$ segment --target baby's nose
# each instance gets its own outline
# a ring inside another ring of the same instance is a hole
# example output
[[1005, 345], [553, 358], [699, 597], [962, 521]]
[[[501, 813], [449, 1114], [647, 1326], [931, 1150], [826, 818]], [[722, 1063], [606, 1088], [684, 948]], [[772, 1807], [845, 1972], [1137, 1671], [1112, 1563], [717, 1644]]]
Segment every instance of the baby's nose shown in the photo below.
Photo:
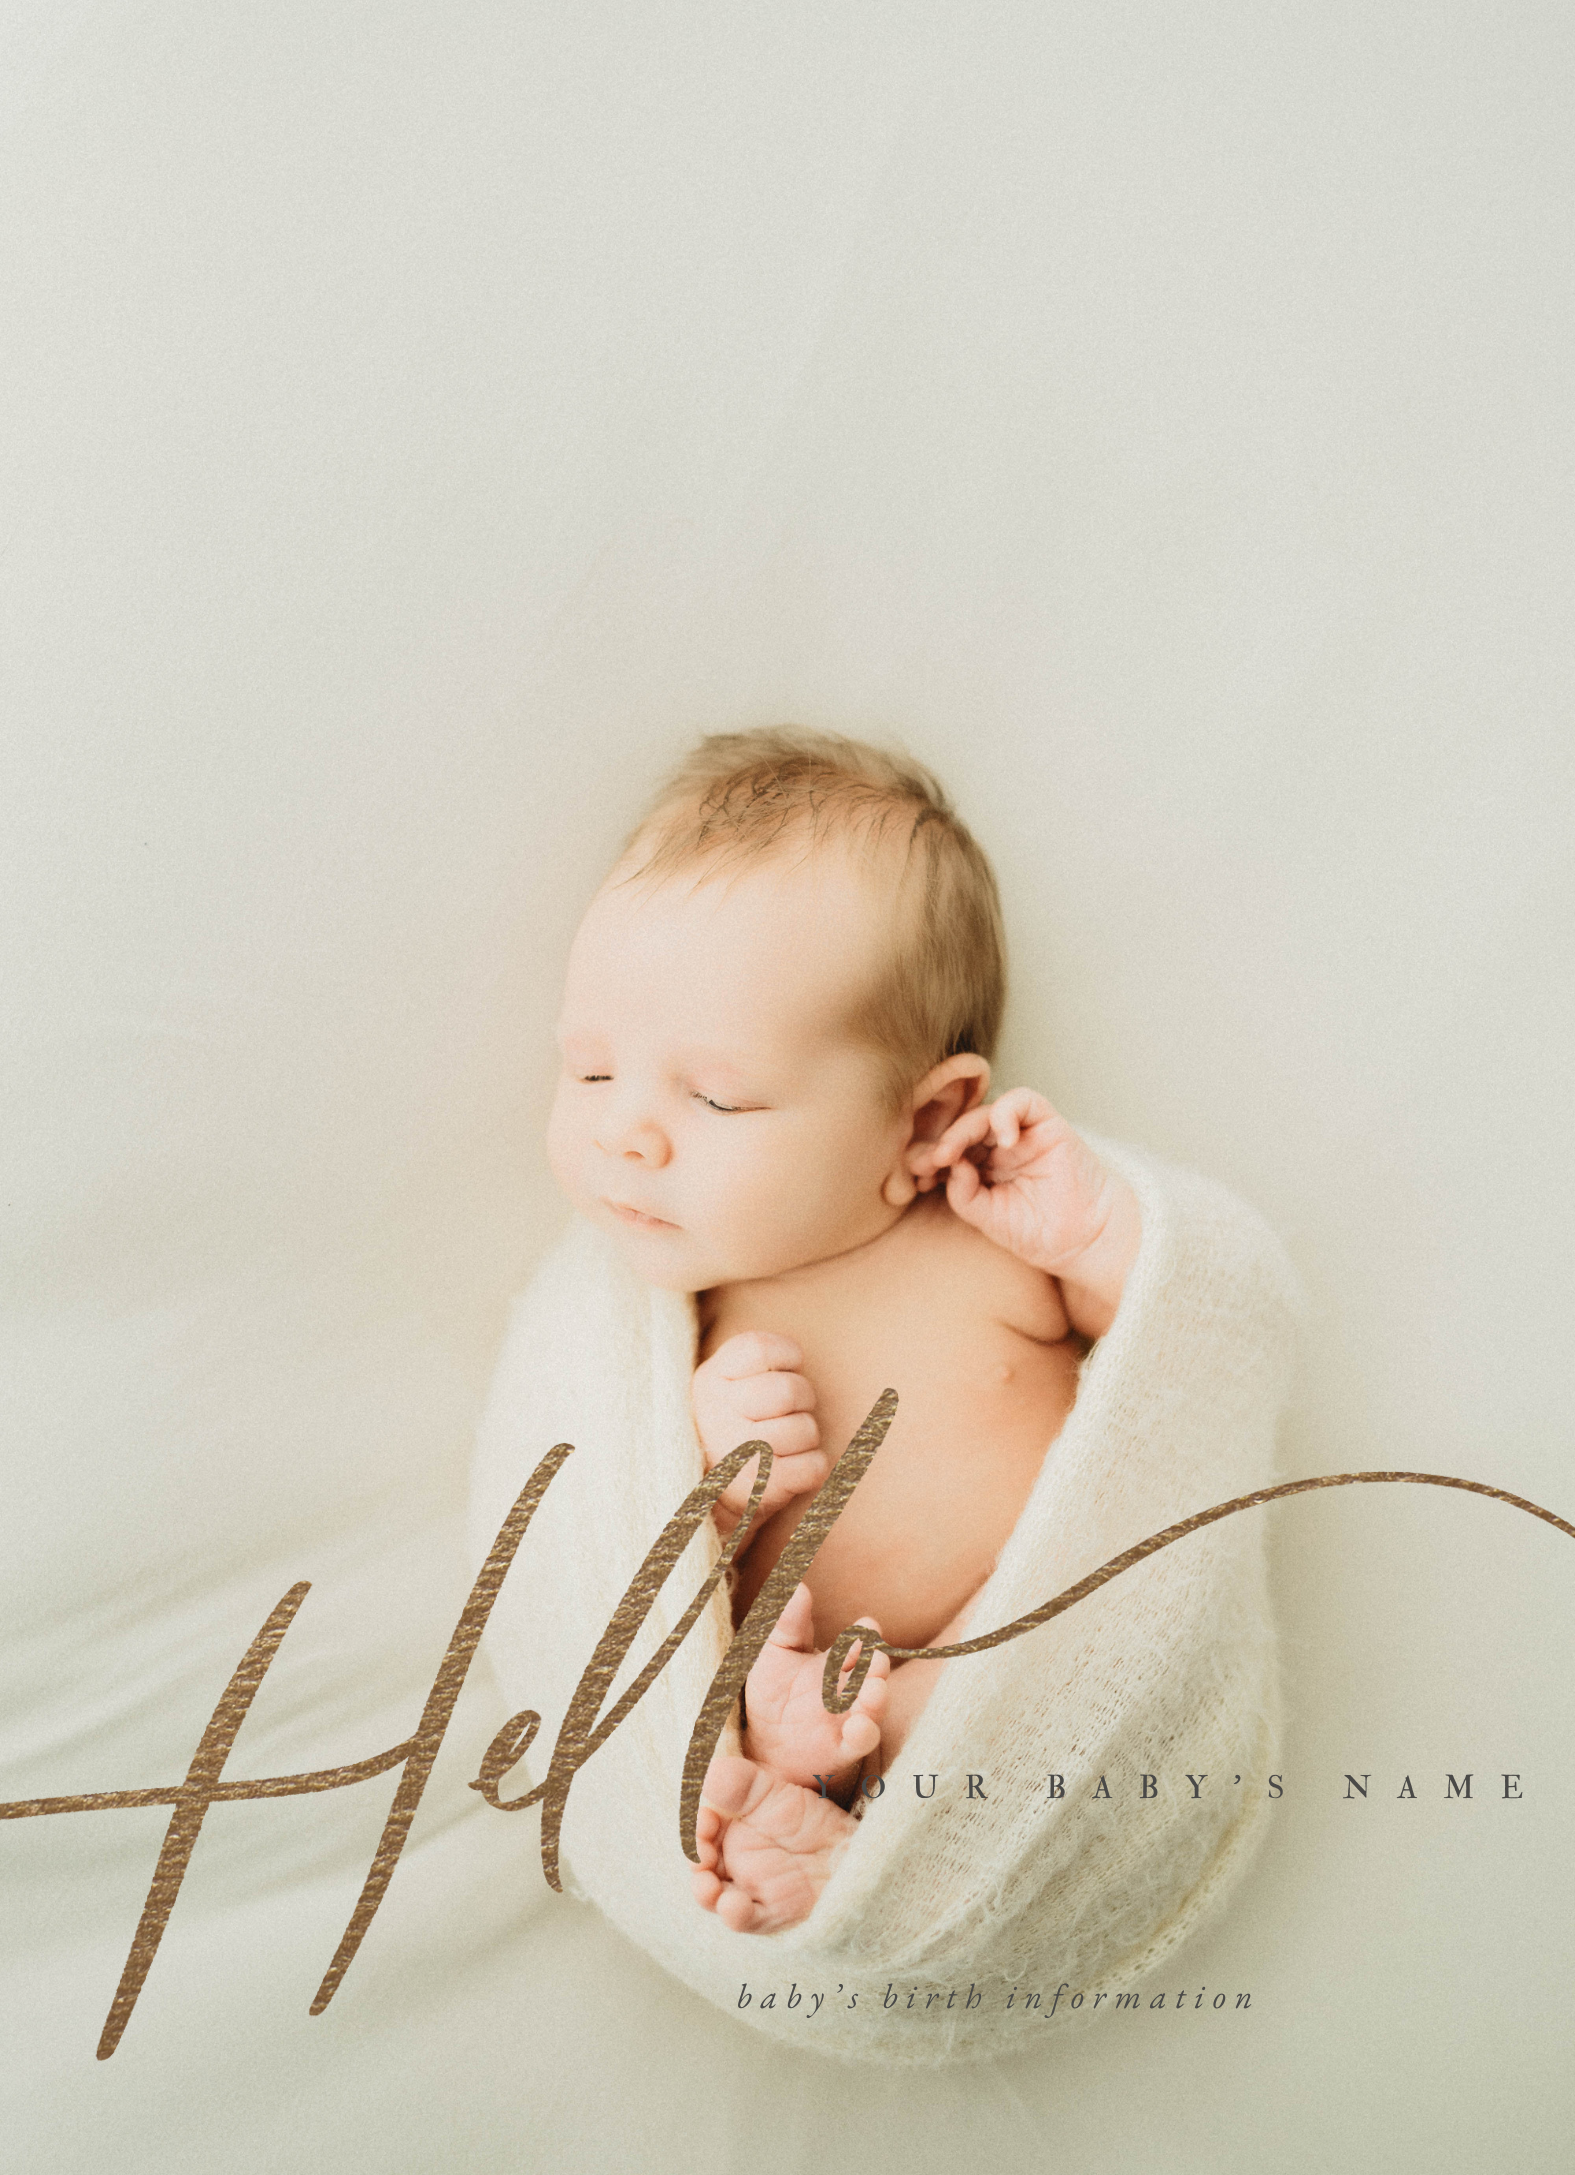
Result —
[[662, 1129], [649, 1118], [636, 1116], [607, 1128], [597, 1142], [607, 1154], [661, 1168], [670, 1158], [670, 1146]]

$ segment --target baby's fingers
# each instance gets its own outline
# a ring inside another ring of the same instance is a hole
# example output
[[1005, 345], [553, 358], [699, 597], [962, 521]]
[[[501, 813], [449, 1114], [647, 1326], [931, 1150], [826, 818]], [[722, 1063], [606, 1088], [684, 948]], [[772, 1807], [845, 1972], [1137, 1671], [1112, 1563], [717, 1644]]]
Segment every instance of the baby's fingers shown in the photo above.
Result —
[[814, 1652], [813, 1596], [807, 1584], [801, 1581], [792, 1594], [768, 1637], [767, 1644], [804, 1653]]
[[795, 1371], [803, 1365], [802, 1348], [785, 1336], [763, 1331], [746, 1331], [729, 1338], [705, 1363], [725, 1379], [737, 1381], [773, 1370]]
[[964, 1212], [983, 1188], [978, 1168], [971, 1162], [961, 1161], [952, 1168], [947, 1183], [947, 1200], [954, 1212]]
[[994, 1121], [993, 1135], [996, 1145], [1003, 1148], [1014, 1148], [1022, 1133], [1047, 1124], [1061, 1133], [1069, 1130], [1058, 1112], [1035, 1090], [1017, 1087], [1001, 1097], [990, 1107]]
[[[759, 1514], [761, 1520], [797, 1496], [815, 1492], [822, 1486], [830, 1471], [831, 1459], [817, 1448], [798, 1453], [780, 1454], [775, 1456]], [[740, 1516], [747, 1504], [754, 1475], [752, 1463], [722, 1493], [719, 1501]]]
[[861, 1760], [876, 1749], [882, 1739], [878, 1721], [856, 1707], [845, 1719], [839, 1743], [839, 1757], [847, 1761]]
[[732, 1408], [749, 1421], [766, 1421], [797, 1413], [810, 1413], [816, 1405], [816, 1392], [808, 1378], [793, 1371], [767, 1371], [738, 1379], [727, 1395]]
[[766, 1491], [765, 1502], [774, 1507], [798, 1496], [818, 1491], [830, 1472], [831, 1460], [822, 1450], [813, 1449], [797, 1455], [779, 1456], [774, 1463], [771, 1478]]
[[920, 1144], [909, 1151], [909, 1167], [914, 1176], [925, 1175], [953, 1163], [970, 1148], [989, 1138], [991, 1127], [990, 1107], [986, 1106], [967, 1112], [957, 1120], [934, 1142]]
[[[889, 1658], [881, 1647], [877, 1647], [872, 1657], [870, 1675], [872, 1679], [884, 1679], [889, 1673], [891, 1665]], [[857, 1619], [847, 1628], [858, 1630], [869, 1630], [877, 1639], [881, 1636], [879, 1624], [873, 1617], [864, 1616]], [[854, 1644], [844, 1662], [840, 1674], [844, 1678], [850, 1673], [863, 1649], [863, 1642], [859, 1641]]]
[[916, 1176], [958, 1163], [970, 1150], [988, 1141], [994, 1148], [1014, 1149], [1023, 1131], [1046, 1123], [1065, 1130], [1065, 1122], [1041, 1094], [1029, 1088], [1016, 1088], [990, 1103], [963, 1114], [936, 1142], [910, 1151], [910, 1168]]
[[[758, 1423], [737, 1421], [719, 1439], [730, 1449], [740, 1447], [747, 1441], [764, 1440], [773, 1452], [773, 1462], [768, 1491], [775, 1497], [781, 1494], [786, 1469], [806, 1455], [820, 1451], [819, 1429], [812, 1415], [799, 1413], [776, 1420]], [[724, 1500], [746, 1500], [756, 1471], [752, 1460], [726, 1489]], [[714, 1465], [725, 1452], [721, 1447], [706, 1450], [708, 1465]], [[737, 1442], [727, 1439], [736, 1428]], [[800, 1492], [790, 1487], [788, 1492]]]
[[[890, 1659], [881, 1647], [876, 1646], [870, 1658], [870, 1665], [852, 1711], [877, 1712], [884, 1705], [891, 1666]], [[858, 1641], [850, 1648], [839, 1673], [839, 1692], [845, 1690], [848, 1681], [864, 1650], [864, 1641]], [[871, 1617], [857, 1619], [853, 1628], [867, 1629], [879, 1638], [879, 1626]]]

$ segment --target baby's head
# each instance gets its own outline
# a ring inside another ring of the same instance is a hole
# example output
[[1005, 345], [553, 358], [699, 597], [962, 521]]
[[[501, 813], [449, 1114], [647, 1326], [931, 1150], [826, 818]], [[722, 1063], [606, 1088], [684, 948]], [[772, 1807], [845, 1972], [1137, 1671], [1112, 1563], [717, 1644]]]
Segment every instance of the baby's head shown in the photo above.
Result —
[[696, 1291], [800, 1268], [878, 1238], [915, 1196], [907, 1153], [984, 1097], [1005, 998], [1004, 944], [997, 888], [987, 860], [922, 766], [841, 736], [784, 728], [708, 736], [661, 786], [585, 916], [571, 950], [559, 1030], [563, 1066], [547, 1137], [557, 1181], [582, 1214], [617, 1235], [637, 1273], [660, 1287]]

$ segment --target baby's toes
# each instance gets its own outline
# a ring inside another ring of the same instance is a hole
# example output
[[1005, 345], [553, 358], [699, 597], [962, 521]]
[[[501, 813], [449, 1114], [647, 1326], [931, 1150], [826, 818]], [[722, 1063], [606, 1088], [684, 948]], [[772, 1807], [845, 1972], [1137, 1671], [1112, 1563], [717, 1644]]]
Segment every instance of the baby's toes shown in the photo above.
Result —
[[759, 1906], [742, 1888], [733, 1883], [722, 1889], [714, 1905], [716, 1915], [732, 1930], [742, 1933], [751, 1932], [764, 1915]]
[[716, 1911], [719, 1899], [726, 1893], [725, 1884], [714, 1870], [696, 1869], [692, 1876], [692, 1891], [697, 1902], [706, 1910]]
[[697, 1818], [695, 1840], [698, 1865], [704, 1869], [714, 1868], [720, 1861], [720, 1839], [723, 1823], [719, 1815], [711, 1808], [702, 1805]]
[[717, 1755], [708, 1768], [703, 1787], [702, 1810], [709, 1808], [721, 1818], [718, 1823], [745, 1818], [770, 1792], [775, 1779], [751, 1760], [731, 1755]]

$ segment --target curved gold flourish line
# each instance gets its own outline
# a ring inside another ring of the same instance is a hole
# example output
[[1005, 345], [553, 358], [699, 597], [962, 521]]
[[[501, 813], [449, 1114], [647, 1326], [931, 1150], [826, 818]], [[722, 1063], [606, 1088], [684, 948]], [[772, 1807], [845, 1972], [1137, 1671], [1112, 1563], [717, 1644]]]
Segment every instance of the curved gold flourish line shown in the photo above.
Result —
[[[381, 1753], [338, 1767], [249, 1780], [233, 1779], [217, 1783], [211, 1793], [211, 1802], [231, 1802], [325, 1791], [347, 1786], [386, 1772], [409, 1755], [416, 1740], [409, 1738]], [[0, 1820], [73, 1812], [137, 1808], [180, 1801], [185, 1784], [0, 1802]]]
[[[892, 1661], [958, 1659], [1000, 1645], [1048, 1622], [1136, 1564], [1196, 1530], [1233, 1514], [1277, 1499], [1329, 1487], [1376, 1483], [1409, 1483], [1455, 1488], [1498, 1500], [1538, 1518], [1575, 1540], [1575, 1525], [1551, 1511], [1511, 1492], [1453, 1476], [1419, 1472], [1375, 1470], [1313, 1477], [1277, 1485], [1232, 1498], [1171, 1525], [1122, 1552], [1043, 1605], [994, 1632], [947, 1646], [910, 1649], [891, 1644], [863, 1629], [848, 1627], [832, 1641], [823, 1671], [822, 1703], [833, 1714], [850, 1710], [876, 1651], [883, 1651]], [[838, 1682], [853, 1645], [862, 1645], [850, 1682], [838, 1692]]]
[[[1037, 1609], [990, 1634], [944, 1647], [902, 1648], [851, 1627], [838, 1635], [828, 1652], [824, 1681], [825, 1703], [832, 1712], [846, 1711], [861, 1690], [868, 1657], [882, 1650], [894, 1661], [954, 1659], [985, 1651], [1048, 1622], [1136, 1564], [1196, 1530], [1233, 1514], [1278, 1499], [1324, 1488], [1356, 1484], [1405, 1483], [1452, 1487], [1500, 1501], [1540, 1519], [1575, 1540], [1575, 1525], [1551, 1511], [1506, 1490], [1452, 1476], [1417, 1472], [1376, 1470], [1314, 1477], [1280, 1484], [1227, 1500], [1167, 1527], [1122, 1552]], [[409, 1756], [417, 1741], [412, 1736], [378, 1754], [342, 1766], [254, 1780], [220, 1780], [211, 1788], [211, 1800], [221, 1802], [327, 1791], [376, 1777]], [[0, 1820], [79, 1812], [131, 1809], [179, 1803], [185, 1784], [0, 1802]], [[836, 1690], [850, 1647], [866, 1639], [868, 1643], [840, 1695]], [[649, 1664], [637, 1688], [643, 1692], [656, 1667]], [[632, 1701], [633, 1687], [620, 1704], [619, 1721]], [[610, 1716], [597, 1733], [597, 1744], [609, 1733]], [[665, 1661], [675, 1640], [669, 1639], [657, 1660]]]

